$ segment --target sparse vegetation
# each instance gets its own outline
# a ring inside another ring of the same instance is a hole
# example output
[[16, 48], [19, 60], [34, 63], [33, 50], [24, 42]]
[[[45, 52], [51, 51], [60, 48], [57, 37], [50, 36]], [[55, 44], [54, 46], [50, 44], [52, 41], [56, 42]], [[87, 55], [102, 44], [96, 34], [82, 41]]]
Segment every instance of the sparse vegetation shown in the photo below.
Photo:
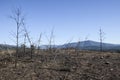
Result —
[[[27, 54], [28, 53], [30, 53], [30, 49], [27, 49], [27, 50], [26, 55], [23, 56], [25, 57], [19, 57], [18, 59], [17, 68], [14, 68], [14, 63], [13, 63], [15, 59], [14, 52], [10, 53], [13, 55], [11, 56], [10, 56], [6, 54], [0, 54], [0, 76], [0, 80], [120, 80], [120, 69], [119, 71], [120, 65], [120, 54], [118, 53], [103, 52], [103, 53], [92, 51], [79, 51], [79, 53], [76, 53], [74, 49], [70, 49], [69, 52], [69, 54], [63, 49], [60, 50], [56, 53], [49, 54], [49, 52], [47, 51], [42, 51], [42, 49], [40, 53], [37, 53], [37, 49], [34, 55], [33, 53], [33, 58], [31, 59], [30, 57], [32, 56], [28, 55]], [[57, 54], [55, 61], [54, 62], [54, 58], [56, 54]]]
[[18, 51], [19, 45], [19, 39], [21, 32], [21, 28], [24, 22], [24, 17], [21, 9], [20, 8], [16, 8], [13, 12], [11, 16], [10, 17], [11, 19], [15, 21], [16, 27], [16, 35], [15, 33], [16, 43], [15, 41], [16, 45], [16, 54], [15, 65], [15, 69], [17, 66], [17, 61], [19, 50]]

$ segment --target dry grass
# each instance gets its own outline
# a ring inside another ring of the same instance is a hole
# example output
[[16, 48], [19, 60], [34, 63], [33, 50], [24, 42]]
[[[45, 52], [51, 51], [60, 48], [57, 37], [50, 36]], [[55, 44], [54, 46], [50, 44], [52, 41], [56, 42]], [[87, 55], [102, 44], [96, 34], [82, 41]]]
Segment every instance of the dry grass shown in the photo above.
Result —
[[11, 56], [4, 54], [0, 54], [0, 80], [120, 80], [120, 55], [119, 53], [115, 53], [103, 52], [103, 53], [92, 51], [81, 51], [77, 52], [80, 54], [76, 54], [74, 50], [67, 51], [63, 50], [59, 50], [52, 54], [49, 54], [49, 51], [41, 51], [38, 55], [37, 53], [33, 55], [33, 59], [30, 59], [29, 56], [24, 57], [20, 57], [18, 61], [17, 68], [14, 68], [14, 57], [13, 55]]

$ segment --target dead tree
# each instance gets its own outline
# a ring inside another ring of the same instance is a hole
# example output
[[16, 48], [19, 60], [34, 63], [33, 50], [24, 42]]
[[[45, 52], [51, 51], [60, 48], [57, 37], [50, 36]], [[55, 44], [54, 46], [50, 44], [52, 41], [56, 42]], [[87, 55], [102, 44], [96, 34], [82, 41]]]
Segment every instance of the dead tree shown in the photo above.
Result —
[[30, 56], [32, 60], [33, 57], [34, 49], [34, 45], [31, 45], [31, 55]]
[[16, 55], [15, 64], [15, 69], [17, 66], [18, 55], [19, 49], [18, 50], [19, 47], [19, 36], [21, 32], [20, 29], [21, 28], [24, 21], [24, 17], [21, 9], [20, 8], [16, 8], [13, 12], [11, 16], [10, 17], [11, 19], [15, 21], [16, 25], [16, 53], [15, 57]]
[[80, 45], [80, 40], [79, 40], [76, 45], [75, 50], [76, 55], [77, 53], [77, 57], [79, 55]]
[[25, 55], [26, 52], [26, 34], [24, 34], [24, 42], [23, 51]]
[[54, 27], [51, 31], [51, 33], [49, 39], [46, 35], [47, 41], [48, 39], [49, 45], [47, 47], [50, 54], [52, 53], [52, 47], [53, 49], [52, 44], [54, 41]]
[[[63, 48], [67, 54], [69, 57], [70, 55], [70, 49], [73, 49], [73, 45], [72, 47], [71, 43], [73, 39], [73, 36], [71, 39], [67, 40], [64, 44], [64, 48]], [[75, 47], [74, 46], [74, 48], [75, 48]]]
[[33, 58], [34, 48], [34, 46], [29, 36], [29, 34], [25, 26], [25, 24], [23, 24], [24, 26], [23, 25], [24, 29], [25, 32], [26, 36], [26, 37], [30, 45], [30, 51], [31, 55], [30, 53], [31, 60]]
[[52, 52], [52, 42], [54, 35], [53, 36], [54, 30], [55, 29], [52, 29], [49, 41], [49, 50], [51, 54]]
[[21, 54], [20, 52], [21, 57], [24, 57], [26, 54], [26, 34], [24, 34], [24, 41], [22, 45], [21, 43], [21, 48], [20, 50]]
[[38, 40], [38, 44], [37, 48], [38, 50], [38, 54], [40, 51], [40, 45], [41, 41], [42, 33], [41, 33]]
[[105, 34], [101, 28], [99, 29], [99, 33], [100, 45], [100, 52], [104, 51], [103, 50], [103, 44], [104, 36]]

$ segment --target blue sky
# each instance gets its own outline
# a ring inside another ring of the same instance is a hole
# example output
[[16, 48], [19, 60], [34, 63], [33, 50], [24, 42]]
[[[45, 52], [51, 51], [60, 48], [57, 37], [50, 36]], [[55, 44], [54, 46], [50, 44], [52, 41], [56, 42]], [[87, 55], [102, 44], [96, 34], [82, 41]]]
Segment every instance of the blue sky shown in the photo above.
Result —
[[[16, 32], [16, 27], [14, 21], [7, 17], [12, 14], [12, 10], [15, 8], [20, 6], [21, 7], [26, 19], [27, 28], [30, 33], [28, 34], [30, 35], [33, 42], [36, 42], [38, 39], [41, 32], [42, 34], [42, 44], [48, 44], [46, 37], [47, 35], [49, 38], [52, 29], [54, 28], [54, 38], [55, 44], [63, 44], [70, 40], [73, 42], [75, 42], [79, 40], [80, 39], [81, 41], [85, 40], [86, 35], [87, 36], [89, 41], [90, 40], [99, 41], [99, 28], [101, 27], [105, 33], [105, 38], [104, 42], [111, 43], [120, 44], [120, 39], [119, 35], [120, 31], [120, 0], [0, 0], [0, 39], [0, 43], [4, 43], [5, 42], [9, 44], [15, 44], [13, 40], [14, 40], [12, 35], [11, 34], [12, 32]], [[22, 42], [22, 38], [20, 41]]]

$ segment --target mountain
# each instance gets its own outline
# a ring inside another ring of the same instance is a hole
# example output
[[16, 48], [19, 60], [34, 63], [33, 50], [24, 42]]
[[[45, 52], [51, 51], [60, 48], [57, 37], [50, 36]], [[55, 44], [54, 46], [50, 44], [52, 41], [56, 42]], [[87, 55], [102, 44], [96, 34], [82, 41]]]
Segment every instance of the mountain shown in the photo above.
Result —
[[0, 44], [0, 50], [13, 49], [15, 48], [15, 46], [6, 44]]
[[[59, 47], [62, 48], [77, 48], [83, 50], [100, 50], [100, 42], [93, 41], [89, 40], [86, 41], [76, 42], [65, 44]], [[120, 50], [120, 45], [118, 44], [102, 43], [102, 47], [104, 51], [111, 50]]]
[[[64, 45], [51, 45], [52, 48], [60, 48], [58, 49], [67, 48], [75, 48], [83, 50], [100, 50], [100, 42], [93, 41], [89, 40], [85, 41], [77, 42], [62, 44]], [[106, 51], [113, 51], [120, 50], [120, 44], [114, 44], [106, 43], [102, 43], [103, 47], [103, 50]], [[49, 45], [44, 45], [40, 46], [42, 49], [46, 49], [49, 48]]]
[[[48, 45], [43, 45], [39, 47], [42, 49], [48, 49], [49, 47], [54, 48], [62, 49], [65, 48], [63, 49], [68, 48], [73, 48], [83, 50], [95, 50], [99, 51], [100, 49], [100, 42], [93, 41], [89, 40], [85, 41], [77, 42], [68, 43], [61, 45], [50, 45], [52, 46]], [[103, 50], [106, 51], [119, 51], [120, 53], [120, 44], [114, 44], [106, 43], [102, 43], [103, 47]], [[14, 49], [15, 47], [16, 46], [4, 44], [0, 44], [0, 50], [10, 49]]]

